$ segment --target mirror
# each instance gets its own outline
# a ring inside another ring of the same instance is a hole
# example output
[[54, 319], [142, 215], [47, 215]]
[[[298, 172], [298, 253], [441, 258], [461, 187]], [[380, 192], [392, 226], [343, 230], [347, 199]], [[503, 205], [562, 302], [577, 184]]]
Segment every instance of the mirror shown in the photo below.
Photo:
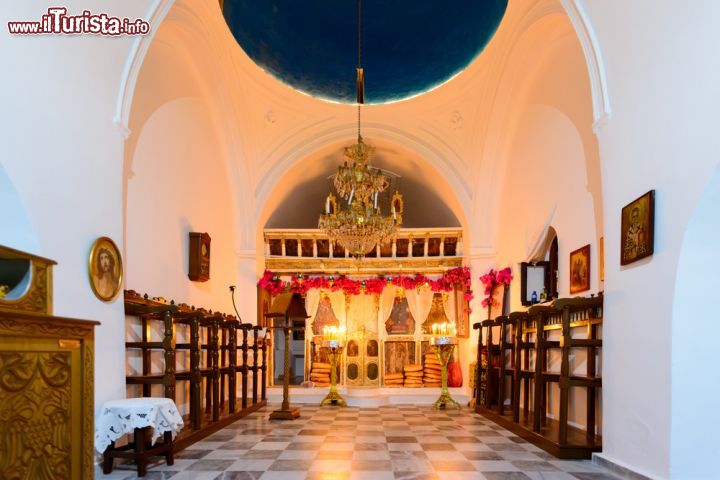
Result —
[[[533, 263], [521, 262], [521, 304], [527, 306], [550, 299], [550, 262], [542, 261]], [[542, 299], [543, 291], [546, 298]]]
[[31, 278], [31, 262], [29, 259], [5, 258], [0, 258], [0, 299], [5, 301], [16, 300], [22, 297], [27, 291], [29, 287]]

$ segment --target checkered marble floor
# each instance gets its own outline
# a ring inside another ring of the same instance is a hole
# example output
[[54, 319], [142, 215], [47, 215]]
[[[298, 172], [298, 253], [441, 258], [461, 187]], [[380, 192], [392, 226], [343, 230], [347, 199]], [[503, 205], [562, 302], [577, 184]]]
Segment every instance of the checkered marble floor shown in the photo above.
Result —
[[[616, 480], [614, 475], [589, 461], [558, 460], [499, 426], [467, 409], [460, 411], [433, 411], [430, 406], [402, 405], [366, 408], [349, 407], [343, 408], [302, 405], [300, 418], [294, 421], [270, 421], [267, 415], [278, 406], [269, 406], [243, 419], [178, 453], [174, 465], [152, 464], [145, 479], [201, 480], [293, 480], [297, 479], [324, 480], [413, 480], [451, 479], [496, 480]], [[123, 480], [136, 478], [131, 465], [117, 466], [112, 474], [104, 475], [96, 468], [95, 479]]]

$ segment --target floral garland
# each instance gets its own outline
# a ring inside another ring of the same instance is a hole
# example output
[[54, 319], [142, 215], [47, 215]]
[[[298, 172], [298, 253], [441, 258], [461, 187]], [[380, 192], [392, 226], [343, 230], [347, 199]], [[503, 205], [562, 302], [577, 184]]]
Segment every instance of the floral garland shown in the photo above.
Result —
[[266, 270], [256, 285], [274, 295], [287, 291], [298, 293], [304, 293], [313, 288], [334, 291], [343, 291], [346, 295], [371, 294], [380, 294], [386, 285], [394, 285], [406, 289], [414, 289], [425, 285], [434, 292], [448, 292], [457, 286], [465, 288], [464, 299], [469, 303], [474, 297], [471, 288], [471, 275], [469, 267], [458, 267], [445, 272], [441, 278], [434, 280], [420, 273], [414, 276], [381, 276], [360, 280], [355, 280], [342, 276], [320, 276], [306, 277], [301, 274], [292, 276], [290, 282], [283, 282], [276, 273]]
[[510, 266], [496, 272], [493, 268], [486, 274], [481, 276], [479, 279], [485, 286], [484, 294], [486, 295], [482, 302], [482, 306], [489, 308], [495, 303], [492, 294], [496, 286], [503, 285], [509, 285], [513, 278], [512, 272]]

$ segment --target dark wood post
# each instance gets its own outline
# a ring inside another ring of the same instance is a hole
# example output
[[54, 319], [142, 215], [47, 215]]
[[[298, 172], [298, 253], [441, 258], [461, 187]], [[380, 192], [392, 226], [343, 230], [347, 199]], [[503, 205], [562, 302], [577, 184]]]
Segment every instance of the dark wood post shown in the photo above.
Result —
[[265, 330], [265, 335], [262, 339], [262, 355], [261, 378], [261, 400], [265, 401], [267, 397], [266, 393], [267, 379], [267, 330]]
[[[142, 344], [143, 346], [141, 350], [142, 356], [142, 375], [145, 376], [150, 375], [152, 370], [151, 348], [146, 348], [151, 339], [151, 325], [148, 316], [142, 314], [141, 318], [142, 336]], [[151, 397], [151, 383], [142, 383], [142, 395], [145, 397]]]
[[189, 320], [190, 328], [190, 366], [191, 370], [190, 393], [190, 406], [191, 422], [195, 430], [201, 429], [202, 420], [201, 409], [202, 387], [202, 378], [200, 370], [200, 347], [201, 349], [199, 330], [199, 320], [198, 315], [192, 315]]
[[227, 349], [228, 355], [228, 394], [229, 412], [234, 413], [236, 409], [237, 385], [236, 371], [237, 355], [237, 330], [238, 322], [234, 320], [233, 321], [226, 323], [227, 327], [228, 337]]
[[541, 428], [542, 412], [543, 403], [541, 398], [543, 391], [543, 350], [542, 341], [544, 326], [543, 315], [540, 313], [534, 315], [536, 331], [535, 336], [535, 364], [533, 410], [533, 431], [539, 432]]
[[247, 323], [241, 325], [243, 338], [242, 343], [242, 363], [241, 396], [241, 408], [245, 410], [248, 406], [248, 376], [249, 372], [248, 365], [248, 332], [252, 325]]
[[173, 316], [171, 310], [166, 310], [163, 315], [164, 329], [163, 348], [164, 352], [165, 370], [163, 379], [164, 391], [165, 396], [175, 401], [176, 397], [175, 361], [175, 341]]
[[476, 367], [475, 376], [476, 374], [475, 387], [475, 404], [476, 412], [478, 406], [482, 405], [481, 395], [482, 389], [481, 390], [482, 372], [482, 348], [483, 350], [482, 333], [481, 324], [477, 322], [473, 324], [473, 329], [478, 330], [478, 342], [477, 346]]
[[253, 353], [253, 359], [252, 372], [253, 376], [252, 397], [252, 404], [254, 405], [258, 403], [258, 378], [259, 374], [258, 361], [259, 346], [258, 341], [258, 332], [259, 326], [253, 326], [253, 343], [252, 347]]
[[219, 381], [220, 377], [219, 366], [219, 330], [221, 317], [217, 316], [211, 320], [210, 329], [211, 338], [208, 353], [210, 357], [212, 372], [211, 370], [212, 390], [212, 419], [214, 422], [219, 420]]
[[562, 354], [561, 361], [560, 382], [559, 380], [560, 394], [559, 417], [559, 445], [567, 444], [567, 438], [569, 399], [570, 382], [569, 367], [569, 360], [572, 337], [570, 327], [570, 308], [566, 305], [562, 311], [562, 323], [561, 350]]

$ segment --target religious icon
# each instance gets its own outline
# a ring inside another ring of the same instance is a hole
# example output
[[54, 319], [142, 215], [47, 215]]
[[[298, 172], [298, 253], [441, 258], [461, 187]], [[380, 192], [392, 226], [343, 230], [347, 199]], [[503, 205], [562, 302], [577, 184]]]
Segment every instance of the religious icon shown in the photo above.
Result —
[[332, 326], [339, 327], [340, 324], [334, 313], [330, 299], [327, 295], [321, 294], [315, 318], [312, 324], [313, 335], [322, 335], [325, 326]]
[[369, 357], [377, 357], [378, 355], [378, 344], [377, 340], [370, 340], [367, 342], [366, 349], [366, 355]]
[[575, 293], [591, 289], [590, 288], [590, 246], [589, 244], [570, 253], [570, 294]]
[[356, 340], [350, 340], [347, 345], [347, 356], [350, 357], [354, 357], [358, 356], [359, 353], [358, 344]]
[[413, 334], [415, 330], [415, 321], [410, 311], [406, 298], [398, 296], [394, 300], [393, 308], [389, 317], [385, 323], [387, 334]]
[[625, 265], [646, 257], [653, 254], [654, 244], [654, 190], [651, 190], [637, 199], [627, 205], [622, 209], [621, 218], [621, 265]]
[[412, 341], [388, 341], [384, 343], [385, 349], [385, 374], [392, 374], [403, 373], [404, 365], [415, 364], [415, 343]]
[[122, 261], [119, 250], [113, 241], [107, 237], [100, 237], [92, 245], [88, 261], [88, 271], [91, 288], [96, 297], [103, 301], [108, 302], [114, 299], [120, 291], [121, 287], [123, 270], [122, 265]]

